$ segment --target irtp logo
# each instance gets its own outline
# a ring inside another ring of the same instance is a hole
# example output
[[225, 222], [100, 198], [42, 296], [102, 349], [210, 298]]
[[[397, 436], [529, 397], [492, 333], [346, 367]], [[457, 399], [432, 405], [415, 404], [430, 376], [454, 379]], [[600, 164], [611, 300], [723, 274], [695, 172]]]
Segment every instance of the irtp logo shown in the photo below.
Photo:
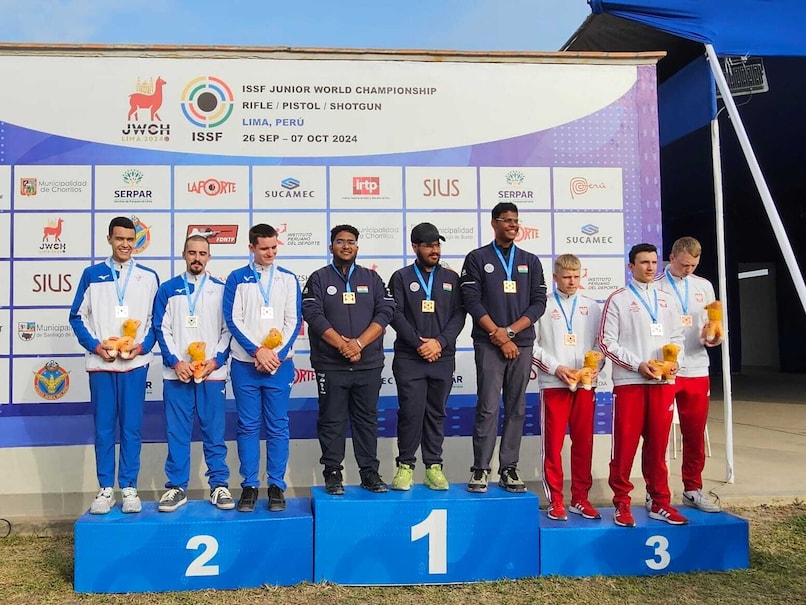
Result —
[[132, 254], [140, 254], [149, 246], [151, 239], [150, 227], [143, 222], [136, 216], [132, 215], [130, 218], [135, 226], [135, 246]]
[[18, 337], [23, 341], [27, 342], [33, 340], [36, 334], [36, 322], [18, 322]]
[[38, 188], [38, 184], [37, 178], [24, 177], [20, 179], [20, 194], [24, 196], [36, 196]]
[[281, 181], [281, 186], [285, 189], [292, 190], [297, 189], [300, 185], [300, 181], [297, 179], [292, 177], [288, 177]]
[[127, 117], [127, 121], [139, 121], [138, 113], [140, 109], [149, 109], [150, 121], [162, 121], [157, 112], [161, 107], [163, 99], [162, 89], [166, 83], [159, 75], [155, 83], [152, 77], [148, 82], [142, 81], [138, 78], [136, 86], [136, 92], [128, 96], [130, 108]]
[[42, 241], [44, 242], [53, 237], [53, 242], [60, 242], [60, 236], [62, 232], [63, 219], [60, 217], [56, 220], [48, 220], [46, 225], [43, 229], [43, 236]]
[[56, 400], [62, 398], [68, 391], [70, 386], [69, 371], [60, 366], [56, 361], [50, 360], [44, 366], [34, 373], [34, 377], [33, 382], [35, 390], [40, 397], [47, 400]]
[[380, 177], [374, 176], [372, 177], [353, 177], [352, 181], [353, 183], [353, 195], [372, 196], [377, 196], [381, 194], [380, 185]]
[[184, 88], [181, 99], [181, 109], [186, 119], [192, 124], [201, 128], [215, 128], [226, 122], [231, 115], [234, 107], [234, 96], [229, 86], [222, 79], [212, 76], [201, 76], [190, 81]]
[[186, 233], [186, 237], [190, 237], [195, 235], [199, 235], [205, 238], [211, 244], [236, 244], [239, 225], [237, 225], [189, 225]]
[[204, 194], [212, 197], [236, 192], [236, 182], [211, 178], [188, 183], [187, 188], [188, 192], [198, 194]]
[[586, 224], [581, 227], [580, 231], [584, 234], [589, 236], [597, 234], [599, 230], [598, 226], [591, 224]]
[[574, 199], [579, 196], [586, 194], [592, 189], [607, 189], [606, 185], [602, 183], [597, 184], [588, 182], [587, 178], [581, 177], [572, 177], [569, 185], [571, 198]]

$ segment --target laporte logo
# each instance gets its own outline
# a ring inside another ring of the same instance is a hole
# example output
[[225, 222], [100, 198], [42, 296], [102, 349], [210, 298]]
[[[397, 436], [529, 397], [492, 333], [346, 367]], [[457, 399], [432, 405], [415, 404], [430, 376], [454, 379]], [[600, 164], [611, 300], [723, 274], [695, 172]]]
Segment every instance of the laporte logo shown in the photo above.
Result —
[[312, 369], [296, 368], [294, 380], [292, 384], [299, 384], [299, 383], [315, 381], [316, 377], [315, 371]]
[[540, 238], [540, 230], [536, 227], [532, 227], [521, 225], [517, 235], [515, 238], [515, 242], [520, 242], [526, 240], [535, 240]]
[[41, 398], [52, 401], [62, 398], [69, 390], [70, 386], [69, 371], [62, 367], [55, 360], [50, 360], [44, 366], [34, 373], [34, 377], [33, 382], [35, 390]]
[[236, 224], [234, 225], [189, 225], [185, 237], [189, 237], [198, 235], [203, 237], [211, 244], [236, 244], [239, 226]]
[[201, 195], [202, 194], [212, 197], [228, 194], [235, 193], [237, 185], [235, 181], [228, 181], [212, 178], [204, 179], [187, 183], [187, 192]]

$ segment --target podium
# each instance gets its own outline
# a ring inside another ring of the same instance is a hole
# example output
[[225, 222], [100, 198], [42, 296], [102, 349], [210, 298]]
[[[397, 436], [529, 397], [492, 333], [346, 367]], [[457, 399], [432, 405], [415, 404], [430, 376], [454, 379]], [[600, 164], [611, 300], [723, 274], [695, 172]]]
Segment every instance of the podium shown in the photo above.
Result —
[[637, 527], [629, 528], [616, 526], [613, 521], [613, 508], [600, 509], [602, 520], [588, 520], [576, 515], [569, 515], [568, 522], [554, 521], [541, 516], [540, 562], [542, 575], [579, 576], [608, 575], [638, 576], [699, 571], [723, 571], [749, 567], [749, 526], [747, 521], [725, 512], [709, 513], [687, 508], [680, 510], [690, 521], [687, 525], [673, 526], [661, 521], [651, 519], [643, 506], [632, 506]]
[[207, 501], [191, 501], [173, 513], [159, 513], [156, 502], [144, 502], [141, 514], [122, 514], [119, 504], [108, 515], [91, 515], [88, 511], [75, 524], [75, 564], [74, 585], [76, 592], [108, 593], [226, 589], [261, 586], [265, 584], [290, 585], [312, 580], [313, 540], [313, 521], [309, 498], [289, 498], [286, 512], [269, 513], [266, 499], [260, 500], [253, 514], [219, 510]]
[[320, 487], [312, 487], [312, 504], [315, 517], [314, 540], [314, 581], [327, 581], [349, 585], [394, 585], [455, 583], [535, 576], [539, 573], [538, 497], [532, 493], [511, 494], [493, 484], [485, 494], [467, 493], [464, 484], [452, 484], [448, 491], [434, 491], [418, 484], [408, 491], [392, 491], [376, 494], [355, 486], [346, 486], [344, 496], [330, 496]]

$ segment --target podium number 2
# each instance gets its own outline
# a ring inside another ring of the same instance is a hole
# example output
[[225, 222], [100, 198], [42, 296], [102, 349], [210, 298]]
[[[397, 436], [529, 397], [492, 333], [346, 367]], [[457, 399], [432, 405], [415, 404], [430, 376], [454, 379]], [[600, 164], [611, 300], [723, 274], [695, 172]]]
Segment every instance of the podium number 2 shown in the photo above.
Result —
[[219, 547], [218, 541], [213, 536], [207, 535], [197, 535], [190, 538], [186, 545], [186, 549], [191, 550], [205, 549], [190, 563], [185, 572], [185, 577], [211, 576], [215, 576], [219, 575], [219, 565], [206, 565], [217, 554]]
[[645, 560], [646, 566], [653, 570], [663, 570], [671, 563], [671, 557], [668, 551], [669, 543], [668, 539], [664, 536], [660, 535], [656, 535], [648, 538], [644, 545], [654, 547], [654, 552], [655, 558]]
[[447, 509], [434, 509], [423, 521], [411, 527], [411, 543], [428, 536], [428, 574], [447, 574]]

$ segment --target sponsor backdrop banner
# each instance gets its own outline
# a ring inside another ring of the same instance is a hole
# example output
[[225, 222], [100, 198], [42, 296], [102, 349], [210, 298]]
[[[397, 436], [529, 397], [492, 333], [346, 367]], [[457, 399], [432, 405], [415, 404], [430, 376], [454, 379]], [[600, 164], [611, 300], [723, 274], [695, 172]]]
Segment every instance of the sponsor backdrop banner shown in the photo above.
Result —
[[[112, 216], [130, 216], [137, 226], [136, 260], [156, 270], [163, 281], [184, 269], [180, 254], [185, 237], [201, 233], [212, 245], [211, 273], [222, 278], [248, 261], [248, 226], [265, 221], [279, 229], [279, 263], [298, 274], [301, 287], [311, 272], [329, 262], [329, 228], [350, 222], [361, 231], [359, 260], [387, 281], [394, 270], [413, 261], [408, 235], [415, 223], [432, 221], [444, 235], [443, 265], [460, 272], [465, 254], [492, 239], [489, 209], [502, 200], [518, 204], [523, 225], [516, 244], [540, 256], [549, 283], [553, 258], [569, 251], [583, 258], [582, 292], [600, 301], [625, 283], [625, 252], [639, 240], [661, 244], [655, 66], [460, 62], [339, 60], [150, 58], [117, 56], [111, 49], [106, 56], [0, 56], [0, 78], [15, 85], [0, 107], [0, 280], [7, 287], [0, 289], [0, 447], [93, 443], [92, 412], [81, 350], [68, 323], [68, 311], [83, 268], [107, 257], [106, 228]], [[476, 381], [469, 320], [461, 335], [445, 434], [471, 435]], [[290, 409], [292, 438], [315, 438], [316, 388], [306, 324], [296, 343], [296, 373]], [[149, 372], [144, 440], [165, 440], [159, 356]], [[394, 331], [383, 336], [388, 358], [381, 391], [379, 428], [382, 436], [395, 436], [397, 401], [391, 366]], [[610, 384], [605, 371], [598, 396], [596, 432], [611, 432]], [[539, 433], [538, 387], [534, 368], [527, 396], [527, 434]], [[234, 403], [228, 388], [228, 439], [234, 438]]]

